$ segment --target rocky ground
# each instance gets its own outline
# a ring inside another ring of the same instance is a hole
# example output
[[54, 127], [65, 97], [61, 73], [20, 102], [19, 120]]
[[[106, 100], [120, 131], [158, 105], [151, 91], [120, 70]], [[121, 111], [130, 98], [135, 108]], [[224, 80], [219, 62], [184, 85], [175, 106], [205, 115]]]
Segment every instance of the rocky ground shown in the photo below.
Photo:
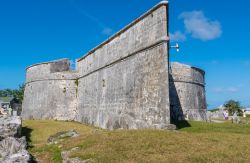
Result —
[[16, 162], [21, 163], [25, 163], [32, 162], [31, 160], [31, 156], [26, 149], [27, 147], [26, 137], [21, 137], [21, 132], [22, 124], [21, 117], [17, 116], [14, 116], [0, 115], [0, 162], [3, 163], [14, 163]]

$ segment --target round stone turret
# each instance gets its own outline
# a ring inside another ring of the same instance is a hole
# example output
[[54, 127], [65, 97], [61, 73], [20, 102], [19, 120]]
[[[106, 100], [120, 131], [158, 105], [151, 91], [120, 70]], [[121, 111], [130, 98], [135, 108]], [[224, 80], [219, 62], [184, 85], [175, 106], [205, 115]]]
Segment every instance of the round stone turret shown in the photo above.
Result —
[[36, 64], [31, 66], [26, 69], [26, 80], [24, 96], [24, 100], [22, 105], [23, 109], [22, 116], [23, 119], [46, 119], [69, 120], [73, 120], [75, 116], [76, 104], [77, 82], [78, 73], [70, 70], [70, 63], [68, 59], [62, 59], [54, 61]]
[[205, 92], [205, 72], [201, 69], [182, 64], [176, 62], [172, 63], [171, 62], [170, 75], [170, 88], [171, 118], [173, 121], [186, 119], [189, 120], [197, 120], [199, 121], [206, 120], [206, 108], [207, 108]]

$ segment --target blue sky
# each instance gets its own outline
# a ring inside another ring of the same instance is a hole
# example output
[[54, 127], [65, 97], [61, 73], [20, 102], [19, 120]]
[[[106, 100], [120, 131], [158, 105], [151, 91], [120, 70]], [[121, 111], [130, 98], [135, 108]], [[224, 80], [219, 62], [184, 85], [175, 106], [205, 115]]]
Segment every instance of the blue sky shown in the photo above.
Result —
[[[93, 0], [89, 1], [81, 0], [35, 0], [0, 0], [0, 73], [1, 77], [0, 84], [0, 89], [7, 88], [15, 88], [25, 81], [25, 68], [29, 65], [36, 63], [63, 58], [69, 58], [73, 60], [80, 57], [114, 33], [129, 23], [159, 2], [156, 0]], [[250, 46], [248, 45], [250, 36], [250, 10], [248, 9], [250, 5], [250, 1], [246, 0], [231, 1], [203, 0], [202, 1], [194, 0], [185, 1], [181, 0], [170, 0], [170, 28], [172, 43], [178, 42], [182, 50], [178, 53], [171, 49], [171, 61], [177, 61], [199, 67], [206, 71], [206, 84], [207, 100], [210, 108], [223, 104], [225, 100], [233, 99], [241, 101], [243, 106], [250, 106]]]

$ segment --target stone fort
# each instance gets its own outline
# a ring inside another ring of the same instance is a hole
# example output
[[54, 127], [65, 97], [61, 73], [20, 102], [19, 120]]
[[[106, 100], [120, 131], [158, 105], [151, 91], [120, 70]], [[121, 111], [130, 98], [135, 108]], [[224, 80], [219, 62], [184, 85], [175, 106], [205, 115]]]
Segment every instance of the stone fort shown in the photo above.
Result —
[[105, 41], [93, 49], [81, 58], [77, 60], [76, 69], [71, 71], [69, 59], [65, 59], [37, 64], [28, 67], [26, 71], [26, 82], [22, 115], [23, 119], [50, 119], [76, 121], [107, 129], [132, 129], [151, 128], [164, 129], [176, 120], [182, 120], [186, 118], [193, 120], [206, 120], [206, 106], [204, 72], [203, 70], [179, 63], [169, 63], [168, 9], [168, 1], [162, 1], [150, 10]]

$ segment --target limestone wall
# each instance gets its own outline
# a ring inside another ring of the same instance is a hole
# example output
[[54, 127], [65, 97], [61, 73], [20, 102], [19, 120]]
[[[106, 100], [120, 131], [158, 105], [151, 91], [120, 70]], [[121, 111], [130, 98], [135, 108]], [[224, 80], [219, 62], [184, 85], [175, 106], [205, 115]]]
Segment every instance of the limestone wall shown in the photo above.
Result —
[[181, 120], [186, 118], [184, 117], [187, 117], [191, 120], [206, 120], [206, 110], [207, 104], [206, 106], [205, 85], [205, 79], [204, 77], [205, 73], [203, 70], [186, 65], [178, 63], [172, 63], [171, 65], [170, 78], [170, 89], [171, 111], [171, 115], [173, 120]]
[[168, 51], [168, 5], [165, 1], [157, 5], [113, 36], [95, 48], [78, 60], [76, 73], [69, 71], [69, 65], [68, 60], [62, 60], [34, 65], [27, 69], [27, 78], [23, 108], [23, 114], [24, 119], [49, 119], [74, 120], [104, 128], [112, 129], [121, 128], [135, 129], [142, 128], [164, 128], [170, 124], [169, 78]]
[[134, 128], [132, 129], [141, 128], [159, 128], [170, 122], [168, 89], [167, 58], [167, 48], [166, 44], [161, 44], [156, 47], [146, 51], [141, 52], [136, 55], [111, 66], [89, 75], [79, 80], [78, 103], [78, 115], [77, 120], [86, 123], [91, 124], [105, 128], [113, 129], [116, 128]]
[[168, 58], [167, 15], [167, 3], [161, 3], [126, 27], [109, 39], [91, 51], [78, 61], [78, 67], [80, 74], [78, 89], [78, 97], [77, 120], [86, 123], [105, 128], [113, 129], [118, 128], [160, 128], [170, 123], [169, 114]]
[[23, 111], [22, 115], [24, 119], [49, 119], [68, 120], [72, 120], [75, 118], [76, 104], [77, 100], [76, 98], [77, 88], [77, 84], [76, 79], [78, 75], [74, 72], [69, 71], [69, 60], [65, 59], [61, 60], [34, 65], [28, 68], [26, 74], [26, 83], [24, 96], [23, 107]]

